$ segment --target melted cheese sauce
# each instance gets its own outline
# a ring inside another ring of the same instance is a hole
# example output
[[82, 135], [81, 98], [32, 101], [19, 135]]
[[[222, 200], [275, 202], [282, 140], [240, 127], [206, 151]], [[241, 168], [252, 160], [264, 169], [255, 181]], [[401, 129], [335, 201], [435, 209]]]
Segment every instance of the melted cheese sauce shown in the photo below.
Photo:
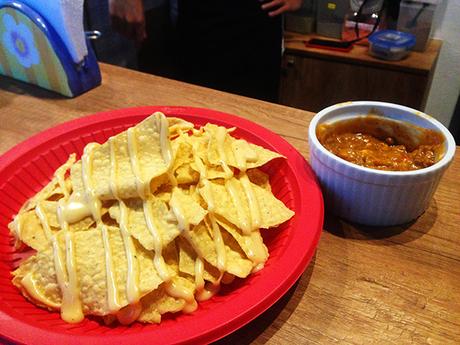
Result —
[[[217, 148], [221, 164], [226, 173], [225, 178], [225, 187], [230, 195], [240, 220], [242, 220], [242, 229], [247, 241], [246, 245], [250, 248], [249, 257], [254, 263], [254, 270], [258, 270], [262, 268], [266, 258], [265, 249], [261, 240], [252, 230], [259, 229], [261, 222], [260, 208], [249, 179], [245, 173], [247, 161], [252, 161], [257, 160], [257, 153], [251, 149], [248, 145], [238, 144], [232, 146], [233, 153], [242, 172], [240, 173], [239, 180], [243, 188], [249, 208], [249, 220], [244, 210], [233, 180], [229, 180], [233, 177], [233, 173], [229, 168], [226, 162], [226, 155], [224, 150], [224, 146], [226, 131], [219, 127], [217, 135]], [[215, 220], [213, 213], [215, 206], [211, 191], [209, 179], [207, 179], [206, 168], [196, 152], [196, 146], [193, 149], [195, 164], [200, 174], [200, 180], [199, 185], [201, 186], [202, 196], [208, 205], [207, 209], [212, 228], [213, 239], [217, 256], [217, 267], [219, 271], [224, 272], [226, 268], [226, 262], [225, 247], [219, 227]], [[204, 268], [203, 259], [190, 237], [189, 231], [189, 225], [185, 221], [180, 209], [173, 201], [171, 206], [181, 229], [184, 230], [183, 235], [193, 247], [198, 256], [195, 261], [195, 280], [197, 301], [202, 301], [210, 298], [218, 291], [220, 284], [220, 280], [209, 288], [205, 287], [205, 283], [203, 277], [203, 270]], [[249, 152], [249, 155], [243, 155], [242, 152]]]
[[259, 205], [251, 184], [248, 177], [245, 173], [242, 173], [239, 180], [242, 185], [247, 199], [250, 212], [249, 214], [251, 219], [251, 230], [260, 228], [261, 222], [261, 217]]
[[[93, 150], [100, 145], [93, 143], [86, 145], [82, 159], [82, 175], [84, 194], [75, 192], [70, 195], [65, 183], [65, 174], [75, 160], [69, 162], [56, 172], [56, 179], [65, 197], [59, 202], [58, 219], [65, 238], [65, 257], [61, 251], [56, 237], [52, 232], [42, 206], [38, 202], [35, 212], [41, 223], [46, 236], [52, 244], [57, 281], [62, 293], [62, 301], [60, 305], [48, 300], [39, 292], [31, 275], [25, 276], [21, 282], [31, 297], [53, 308], [61, 308], [61, 317], [68, 322], [80, 322], [83, 318], [75, 264], [73, 235], [69, 230], [69, 225], [91, 215], [100, 228], [104, 247], [107, 294], [107, 304], [110, 313], [115, 314], [121, 324], [129, 324], [136, 320], [141, 312], [139, 280], [139, 268], [134, 244], [128, 229], [129, 209], [119, 196], [118, 185], [118, 164], [116, 158], [116, 141], [110, 137], [110, 187], [112, 195], [118, 200], [120, 211], [119, 222], [127, 263], [126, 295], [129, 305], [124, 307], [120, 305], [111, 249], [109, 231], [102, 221], [101, 204], [95, 193], [92, 168]], [[257, 154], [244, 141], [236, 141], [231, 147], [241, 173], [237, 179], [242, 186], [249, 210], [249, 216], [244, 208], [233, 179], [233, 172], [228, 165], [224, 145], [228, 131], [220, 126], [216, 134], [217, 149], [220, 163], [225, 173], [225, 187], [231, 198], [242, 224], [243, 233], [250, 249], [248, 256], [254, 263], [254, 270], [261, 269], [266, 258], [266, 250], [259, 235], [251, 231], [259, 228], [261, 221], [260, 209], [250, 182], [245, 172], [248, 162], [257, 160]], [[191, 239], [190, 226], [177, 201], [172, 198], [169, 204], [182, 235], [193, 247], [197, 255], [195, 262], [195, 290], [196, 298], [200, 301], [211, 298], [219, 289], [221, 280], [226, 270], [226, 251], [220, 228], [214, 216], [215, 204], [205, 166], [198, 156], [194, 146], [194, 160], [200, 174], [199, 185], [207, 205], [208, 215], [217, 258], [217, 267], [221, 273], [215, 284], [206, 284], [204, 277], [204, 257]], [[136, 128], [129, 128], [127, 132], [128, 151], [131, 168], [136, 180], [137, 193], [143, 200], [143, 212], [147, 227], [153, 238], [154, 246], [154, 265], [163, 282], [166, 293], [173, 297], [182, 299], [186, 302], [183, 311], [187, 313], [193, 312], [197, 307], [194, 293], [174, 281], [162, 255], [163, 245], [160, 230], [151, 210], [151, 194], [144, 180], [139, 162], [136, 132]], [[168, 121], [164, 115], [157, 114], [155, 121], [159, 134], [161, 153], [167, 167], [170, 180], [174, 185], [175, 179], [170, 169], [173, 161], [173, 154], [169, 137]], [[14, 219], [14, 230], [17, 237], [21, 235], [20, 216]]]
[[185, 288], [177, 284], [172, 280], [165, 284], [165, 289], [167, 294], [173, 297], [182, 299], [186, 302], [183, 310], [184, 313], [190, 313], [194, 312], [197, 308], [197, 303], [192, 292]]
[[[208, 217], [209, 217], [213, 231], [213, 239], [217, 257], [217, 267], [220, 272], [224, 272], [226, 268], [226, 256], [224, 244], [220, 230], [216, 222], [213, 214], [215, 207], [213, 196], [212, 196], [210, 183], [207, 177], [206, 169], [196, 151], [196, 146], [193, 150], [195, 164], [199, 170], [200, 178], [199, 185], [202, 185], [203, 198], [207, 204]], [[195, 273], [197, 282], [197, 296], [198, 300], [205, 300], [211, 298], [213, 294], [204, 289], [204, 279], [201, 285], [202, 278], [201, 280], [202, 271], [196, 268], [201, 268], [202, 260], [199, 256], [195, 264]], [[217, 291], [219, 289], [213, 289]]]
[[115, 273], [113, 267], [112, 252], [109, 240], [109, 236], [107, 228], [103, 223], [101, 229], [104, 247], [106, 267], [107, 298], [108, 306], [110, 312], [116, 311], [120, 309], [120, 305], [118, 301], [118, 289], [116, 283]]
[[201, 257], [197, 257], [195, 261], [195, 286], [196, 290], [197, 300], [200, 301], [201, 296], [205, 290], [204, 288], [205, 286], [205, 282], [203, 277], [204, 271], [204, 265], [203, 260]]
[[159, 128], [160, 138], [160, 146], [163, 159], [164, 159], [169, 170], [173, 160], [173, 155], [171, 145], [169, 138], [169, 126], [167, 118], [162, 113], [158, 112], [153, 115], [156, 115], [156, 120], [157, 128]]
[[[190, 229], [190, 225], [187, 220], [183, 214], [182, 210], [174, 197], [170, 202], [170, 206], [172, 210], [178, 221], [179, 228], [182, 232], [181, 234], [188, 242], [193, 248], [198, 257], [195, 260], [195, 285], [196, 295], [198, 300], [202, 300], [205, 296], [205, 284], [203, 276], [204, 272], [204, 267], [203, 256], [200, 250], [194, 243], [191, 237]], [[193, 307], [189, 310], [194, 311]]]
[[[37, 288], [31, 274], [26, 275], [21, 281], [23, 286], [29, 295], [34, 299], [51, 307], [61, 309], [61, 316], [64, 321], [71, 323], [76, 323], [82, 321], [84, 317], [79, 293], [79, 289], [75, 264], [73, 234], [69, 232], [69, 226], [64, 214], [64, 202], [69, 198], [69, 193], [65, 180], [65, 175], [75, 161], [75, 156], [73, 153], [66, 163], [56, 170], [54, 176], [54, 180], [61, 188], [64, 198], [59, 201], [57, 211], [57, 217], [64, 236], [64, 261], [56, 237], [51, 230], [46, 214], [42, 207], [41, 200], [37, 200], [35, 211], [36, 215], [40, 222], [46, 238], [51, 242], [53, 252], [54, 264], [57, 282], [62, 294], [62, 303], [58, 304], [46, 298]], [[20, 236], [21, 227], [20, 214], [15, 218], [16, 230], [17, 234]]]
[[254, 232], [252, 232], [249, 236], [245, 236], [245, 240], [247, 241], [247, 245], [250, 249], [248, 256], [254, 263], [257, 268], [256, 271], [261, 269], [266, 259], [266, 250], [263, 243], [261, 236]]
[[203, 186], [202, 188], [203, 194], [203, 198], [207, 204], [207, 208], [208, 212], [214, 212], [215, 208], [215, 204], [214, 199], [212, 195], [211, 188], [209, 180], [205, 179], [202, 182]]
[[218, 279], [215, 284], [206, 284], [203, 278], [204, 270], [204, 263], [202, 258], [198, 257], [195, 262], [195, 279], [196, 297], [197, 301], [203, 301], [207, 300], [211, 298], [219, 291], [220, 287], [220, 281], [223, 275], [223, 272]]
[[117, 175], [118, 164], [116, 158], [116, 146], [115, 139], [114, 137], [110, 137], [108, 141], [109, 145], [110, 155], [110, 186], [111, 192], [115, 199], [120, 200], [120, 198], [118, 192], [118, 173]]
[[[119, 223], [125, 250], [125, 254], [127, 258], [127, 281], [126, 283], [127, 299], [130, 304], [137, 304], [140, 298], [138, 283], [139, 268], [137, 260], [135, 257], [135, 251], [134, 244], [128, 229], [128, 213], [129, 211], [124, 201], [119, 198], [118, 185], [117, 165], [115, 152], [116, 148], [116, 144], [113, 138], [109, 138], [110, 156], [110, 186], [112, 194], [118, 201], [120, 209], [120, 221]], [[127, 321], [126, 312], [121, 317], [123, 321], [121, 321], [117, 313], [118, 318], [122, 324]], [[129, 315], [133, 316], [135, 314], [131, 313]]]
[[[235, 185], [236, 181], [232, 180], [233, 174], [228, 165], [224, 145], [228, 131], [219, 126], [216, 133], [217, 149], [221, 165], [225, 173], [225, 187], [240, 220], [246, 246], [249, 250], [248, 257], [254, 264], [253, 272], [257, 271], [263, 268], [267, 255], [263, 242], [260, 236], [253, 231], [259, 229], [261, 224], [261, 214], [259, 204], [253, 189], [252, 184], [246, 174], [247, 162], [255, 162], [259, 159], [256, 151], [252, 149], [246, 141], [238, 140], [233, 141], [231, 147], [237, 166], [240, 171], [238, 179], [242, 186], [249, 210], [249, 215], [246, 211]], [[221, 231], [214, 217], [215, 204], [212, 195], [210, 182], [207, 178], [206, 172], [206, 168], [197, 154], [197, 147], [193, 147], [193, 151], [195, 164], [200, 174], [200, 186], [201, 194], [207, 205], [208, 217], [210, 221], [212, 229], [212, 236], [214, 243], [217, 256], [217, 267], [222, 274], [226, 269], [226, 259], [225, 246], [222, 237]], [[210, 298], [219, 288], [222, 275], [218, 282], [209, 289], [205, 289], [202, 277], [202, 259], [199, 255], [195, 263], [195, 275], [197, 294], [197, 299], [202, 300]], [[193, 245], [192, 241], [189, 240], [197, 253], [199, 252]], [[208, 145], [209, 151], [211, 141], [209, 138]]]
[[87, 145], [84, 150], [84, 154], [82, 157], [82, 175], [85, 192], [86, 200], [91, 210], [93, 218], [96, 220], [97, 226], [101, 228], [102, 239], [104, 247], [106, 275], [107, 299], [107, 305], [110, 313], [120, 310], [120, 305], [118, 301], [118, 291], [115, 274], [113, 268], [112, 251], [110, 246], [108, 230], [104, 223], [102, 222], [101, 213], [101, 202], [97, 197], [93, 188], [93, 181], [92, 177], [93, 173], [92, 164], [92, 155], [93, 151], [99, 144], [92, 143]]
[[239, 219], [241, 223], [241, 228], [244, 235], [249, 235], [251, 231], [251, 225], [249, 224], [248, 215], [247, 215], [237, 191], [233, 180], [225, 180], [225, 187], [227, 191], [231, 198], [232, 202], [234, 205]]
[[154, 222], [152, 213], [151, 206], [148, 201], [144, 201], [143, 204], [144, 215], [148, 230], [149, 230], [153, 238], [154, 246], [154, 263], [155, 267], [163, 281], [168, 282], [171, 278], [171, 277], [166, 266], [164, 259], [162, 255], [163, 245], [162, 241], [161, 236], [157, 227]]
[[170, 206], [178, 222], [178, 224], [179, 230], [184, 231], [188, 231], [190, 226], [183, 213], [178, 203], [174, 197], [170, 199]]
[[[68, 288], [66, 289], [68, 293], [68, 308], [67, 313], [64, 307], [67, 304], [63, 303], [62, 311], [74, 322], [79, 322], [83, 320], [84, 316], [82, 310], [82, 306], [79, 294], [79, 291], [77, 275], [75, 264], [74, 249], [73, 238], [73, 234], [67, 231], [65, 234], [66, 266], [68, 277]], [[64, 321], [66, 319], [63, 317]]]
[[39, 219], [45, 234], [46, 239], [50, 240], [51, 236], [52, 236], [52, 232], [50, 227], [45, 213], [42, 208], [41, 203], [42, 202], [38, 201], [36, 206], [35, 211], [36, 214]]
[[213, 214], [211, 214], [213, 213], [209, 214], [209, 219], [210, 219], [213, 232], [213, 238], [216, 251], [217, 255], [217, 268], [218, 268], [220, 272], [222, 272], [226, 271], [226, 256], [225, 247], [221, 232]]
[[63, 200], [60, 200], [57, 212], [57, 216], [62, 230], [65, 237], [65, 269], [62, 261], [59, 246], [55, 234], [52, 238], [53, 249], [55, 260], [55, 267], [58, 283], [63, 295], [62, 297], [61, 314], [62, 319], [70, 323], [76, 323], [82, 321], [84, 317], [80, 300], [76, 269], [75, 264], [74, 255], [73, 234], [69, 232], [68, 224], [63, 217], [62, 210]]
[[65, 321], [71, 323], [77, 323], [83, 320], [84, 316], [82, 310], [81, 302], [79, 298], [79, 292], [75, 284], [74, 275], [67, 272], [70, 263], [72, 272], [73, 259], [67, 261], [67, 254], [73, 254], [73, 248], [68, 246], [70, 243], [66, 235], [66, 268], [64, 266], [57, 239], [53, 235], [52, 240], [54, 259], [54, 264], [56, 273], [57, 281], [62, 293], [61, 314], [61, 318]]
[[243, 153], [245, 148], [242, 143], [244, 142], [242, 141], [234, 141], [232, 144], [232, 148], [238, 169], [244, 172], [247, 168], [247, 162], [246, 157]]
[[133, 241], [127, 227], [128, 221], [128, 209], [123, 201], [119, 200], [120, 210], [120, 229], [122, 236], [124, 244], [125, 252], [127, 259], [127, 281], [126, 283], [127, 299], [130, 304], [133, 304], [138, 302], [140, 298], [138, 283], [139, 268], [137, 259], [135, 257], [135, 250]]
[[140, 198], [145, 199], [146, 197], [145, 185], [143, 179], [141, 175], [141, 171], [137, 155], [137, 142], [135, 136], [136, 129], [132, 127], [127, 130], [128, 145], [128, 149], [131, 166], [133, 172], [135, 177], [138, 195]]
[[88, 203], [87, 203], [85, 195], [81, 194], [82, 193], [74, 192], [70, 197], [66, 203], [62, 206], [62, 210], [64, 219], [69, 223], [75, 223], [87, 217], [92, 216], [92, 211]]

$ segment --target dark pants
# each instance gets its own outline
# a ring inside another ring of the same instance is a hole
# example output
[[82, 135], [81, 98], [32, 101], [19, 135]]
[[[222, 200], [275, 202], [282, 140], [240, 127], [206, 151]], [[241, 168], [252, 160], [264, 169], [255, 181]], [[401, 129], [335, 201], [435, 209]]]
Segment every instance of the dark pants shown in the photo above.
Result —
[[175, 29], [170, 21], [169, 6], [165, 5], [150, 10], [145, 13], [147, 37], [140, 47], [138, 53], [138, 69], [144, 72], [175, 79], [179, 79], [177, 63], [176, 59], [174, 55], [175, 51], [174, 46], [176, 43]]
[[[188, 82], [224, 91], [270, 101], [277, 101], [281, 55], [281, 42], [282, 36], [281, 17], [269, 18], [266, 12], [262, 11], [258, 0], [179, 0], [177, 23], [175, 28], [169, 27], [164, 46], [169, 51], [164, 54], [165, 58], [156, 57], [154, 42], [146, 42], [151, 48], [141, 50], [140, 67], [145, 70], [142, 61], [164, 60], [156, 63], [153, 73], [168, 76]], [[155, 40], [155, 31], [148, 34]], [[152, 18], [147, 18], [148, 30]], [[157, 56], [161, 51], [157, 50]]]

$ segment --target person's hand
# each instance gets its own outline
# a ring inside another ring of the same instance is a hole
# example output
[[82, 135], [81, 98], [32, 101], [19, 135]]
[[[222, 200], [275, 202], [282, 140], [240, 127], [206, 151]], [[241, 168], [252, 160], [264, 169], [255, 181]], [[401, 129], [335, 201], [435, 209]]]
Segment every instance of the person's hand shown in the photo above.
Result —
[[279, 15], [285, 12], [298, 10], [301, 6], [303, 0], [269, 0], [263, 4], [261, 5], [262, 9], [268, 11], [268, 15], [272, 17]]
[[144, 11], [142, 0], [109, 0], [109, 11], [111, 18], [113, 28], [120, 33], [129, 38], [134, 40], [138, 43], [142, 42], [147, 37], [146, 33]]

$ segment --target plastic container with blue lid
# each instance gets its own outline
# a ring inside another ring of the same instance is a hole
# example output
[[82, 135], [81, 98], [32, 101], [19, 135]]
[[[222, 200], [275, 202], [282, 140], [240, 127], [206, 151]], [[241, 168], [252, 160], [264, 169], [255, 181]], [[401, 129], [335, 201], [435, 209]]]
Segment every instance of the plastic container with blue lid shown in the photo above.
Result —
[[413, 34], [392, 30], [382, 30], [376, 32], [369, 37], [369, 50], [370, 54], [378, 58], [389, 60], [400, 60], [407, 56], [412, 48], [414, 47], [416, 40]]

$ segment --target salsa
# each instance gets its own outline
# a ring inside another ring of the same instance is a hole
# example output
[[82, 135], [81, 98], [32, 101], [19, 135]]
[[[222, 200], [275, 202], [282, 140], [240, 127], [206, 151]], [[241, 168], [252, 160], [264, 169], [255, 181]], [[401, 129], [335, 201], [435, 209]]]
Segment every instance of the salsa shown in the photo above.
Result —
[[352, 163], [375, 169], [393, 171], [407, 171], [425, 168], [434, 164], [442, 157], [444, 139], [441, 133], [430, 129], [423, 128], [410, 124], [369, 115], [341, 121], [331, 124], [322, 124], [317, 127], [317, 136], [321, 144], [328, 150], [337, 156]]

